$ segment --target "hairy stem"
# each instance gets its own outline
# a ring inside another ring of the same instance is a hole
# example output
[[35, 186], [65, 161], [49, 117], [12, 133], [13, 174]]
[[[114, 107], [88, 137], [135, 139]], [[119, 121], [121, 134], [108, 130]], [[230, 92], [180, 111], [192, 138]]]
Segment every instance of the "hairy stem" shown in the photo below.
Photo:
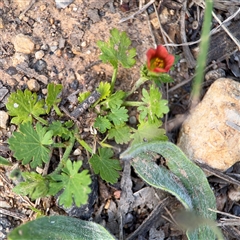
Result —
[[112, 94], [114, 88], [117, 76], [118, 68], [117, 66], [115, 69], [114, 67], [114, 69], [111, 81], [111, 87], [110, 90]]
[[140, 106], [146, 106], [146, 103], [142, 102], [134, 101], [126, 101], [122, 104], [125, 106], [137, 107]]
[[49, 176], [59, 173], [63, 167], [69, 157], [70, 154], [74, 145], [75, 141], [75, 138], [73, 133], [70, 138], [67, 146], [63, 155], [62, 160], [61, 158], [57, 168], [50, 174], [49, 175]]
[[139, 78], [130, 91], [126, 93], [126, 97], [130, 96], [130, 95], [136, 91], [139, 87], [147, 81], [150, 79], [143, 77], [142, 77], [140, 78]]

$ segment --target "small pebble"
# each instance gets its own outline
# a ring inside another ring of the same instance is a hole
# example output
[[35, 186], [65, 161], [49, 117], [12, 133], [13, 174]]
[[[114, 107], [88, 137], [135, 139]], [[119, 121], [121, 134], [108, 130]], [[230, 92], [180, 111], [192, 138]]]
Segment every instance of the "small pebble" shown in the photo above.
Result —
[[75, 13], [78, 9], [77, 7], [73, 7], [72, 9]]
[[49, 47], [48, 44], [44, 44], [41, 46], [41, 50], [46, 51], [50, 48]]
[[86, 47], [87, 44], [86, 41], [84, 41], [81, 43], [81, 47]]
[[54, 53], [57, 57], [61, 57], [62, 55], [62, 50], [61, 49], [57, 49]]
[[79, 86], [79, 84], [78, 80], [74, 79], [76, 80], [73, 80], [70, 84], [70, 86], [73, 90], [77, 90]]
[[76, 156], [80, 155], [81, 154], [81, 150], [78, 148], [74, 150], [73, 155]]
[[27, 83], [27, 85], [30, 91], [36, 92], [40, 90], [40, 86], [38, 82], [36, 82], [38, 81], [34, 79], [30, 79]]
[[238, 205], [234, 205], [232, 209], [234, 215], [236, 216], [240, 216], [240, 206]]
[[40, 50], [35, 53], [35, 58], [38, 60], [42, 59], [44, 56], [44, 51], [42, 50]]
[[129, 121], [129, 122], [131, 125], [135, 125], [137, 122], [137, 120], [135, 116], [130, 116]]
[[34, 67], [35, 71], [40, 72], [46, 69], [47, 65], [45, 61], [41, 59], [42, 60], [37, 60], [35, 64], [34, 63]]
[[11, 76], [12, 76], [18, 73], [17, 72], [17, 71], [15, 67], [11, 66], [5, 71]]
[[37, 51], [41, 49], [41, 47], [38, 43], [37, 45], [36, 43], [35, 48]]
[[46, 9], [46, 5], [41, 5], [40, 8], [41, 11], [45, 11]]
[[50, 47], [50, 51], [55, 52], [58, 48], [59, 47], [55, 45], [51, 45]]
[[48, 91], [47, 92], [47, 88], [43, 88], [45, 89], [42, 89], [42, 93], [45, 95], [46, 95]]
[[56, 6], [58, 8], [65, 8], [73, 2], [73, 0], [64, 0], [66, 1], [59, 0], [55, 0]]
[[125, 220], [125, 224], [132, 223], [134, 219], [134, 217], [131, 213], [127, 213]]
[[54, 19], [52, 18], [50, 18], [49, 21], [52, 26], [54, 23]]
[[63, 49], [65, 46], [66, 39], [65, 41], [65, 39], [61, 37], [59, 40], [59, 41], [58, 45], [59, 49]]

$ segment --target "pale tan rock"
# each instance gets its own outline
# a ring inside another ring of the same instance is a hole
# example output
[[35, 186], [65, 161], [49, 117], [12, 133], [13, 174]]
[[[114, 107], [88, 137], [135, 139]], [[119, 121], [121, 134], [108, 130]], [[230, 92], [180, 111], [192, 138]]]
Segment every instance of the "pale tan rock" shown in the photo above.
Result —
[[7, 126], [6, 125], [9, 117], [7, 113], [4, 111], [0, 111], [0, 128], [6, 129]]
[[18, 34], [18, 36], [17, 34], [13, 40], [14, 47], [16, 51], [17, 52], [24, 53], [28, 54], [33, 53], [35, 45], [31, 38], [29, 36], [22, 34]]
[[40, 90], [40, 86], [38, 82], [36, 82], [38, 81], [34, 79], [30, 79], [27, 83], [27, 85], [30, 91], [36, 92]]
[[240, 83], [237, 82], [230, 79], [220, 78], [213, 83], [206, 94], [204, 98], [188, 117], [183, 124], [178, 141], [178, 145], [191, 160], [202, 162], [214, 168], [224, 171], [231, 167], [236, 162], [240, 161], [240, 87]]

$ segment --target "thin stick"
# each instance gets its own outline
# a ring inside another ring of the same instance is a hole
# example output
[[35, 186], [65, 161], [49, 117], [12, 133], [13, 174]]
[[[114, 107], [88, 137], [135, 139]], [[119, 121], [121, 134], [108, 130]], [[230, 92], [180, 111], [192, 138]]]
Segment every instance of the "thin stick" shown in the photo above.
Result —
[[0, 208], [0, 213], [5, 215], [8, 216], [15, 217], [13, 218], [19, 219], [23, 221], [27, 221], [28, 220], [27, 216], [23, 214], [10, 211], [6, 209]]
[[150, 32], [152, 38], [154, 43], [154, 46], [156, 49], [157, 45], [156, 40], [154, 35], [152, 29], [149, 17], [148, 13], [147, 16], [147, 20], [149, 21], [147, 21]]
[[[215, 28], [211, 30], [210, 35], [211, 36], [217, 33], [219, 29], [219, 27], [220, 29], [222, 25], [228, 22], [238, 15], [240, 12], [240, 7], [236, 12], [221, 23], [220, 25]], [[163, 45], [165, 46], [170, 46], [174, 47], [185, 46], [189, 46], [197, 44], [202, 40], [200, 38], [199, 40], [191, 42], [187, 42], [179, 44], [170, 43], [166, 44]]]
[[[153, 4], [154, 8], [158, 21], [158, 22], [162, 36], [165, 44], [167, 43], [167, 38], [171, 43], [172, 41], [170, 37], [169, 37], [167, 33], [166, 33], [162, 27], [159, 16], [157, 10], [156, 6], [157, 5]], [[170, 50], [167, 46], [167, 50], [169, 51]], [[161, 1], [158, 3], [161, 4]]]
[[213, 212], [221, 214], [227, 216], [238, 219], [240, 220], [240, 217], [233, 215], [228, 213], [213, 209], [209, 208], [207, 209]]
[[[185, 85], [191, 81], [192, 81], [192, 79], [197, 75], [195, 75], [191, 76], [189, 79], [183, 81], [175, 86], [171, 88], [170, 88], [168, 92], [172, 92], [177, 89]], [[225, 58], [228, 56], [229, 56], [235, 53], [237, 50], [234, 50], [234, 51], [229, 54], [229, 53], [224, 55], [219, 59], [217, 60], [220, 62]], [[211, 68], [214, 64], [211, 64], [207, 67], [206, 67], [204, 71], [206, 71]]]
[[212, 14], [213, 16], [223, 29], [229, 36], [237, 46], [240, 51], [240, 44], [238, 40], [231, 34], [227, 27], [224, 26], [220, 20], [212, 10]]

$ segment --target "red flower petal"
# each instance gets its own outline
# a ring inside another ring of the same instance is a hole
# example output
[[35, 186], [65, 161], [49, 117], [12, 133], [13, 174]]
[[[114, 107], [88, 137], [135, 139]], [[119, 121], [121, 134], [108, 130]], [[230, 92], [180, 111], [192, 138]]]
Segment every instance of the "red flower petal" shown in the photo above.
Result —
[[[173, 64], [174, 62], [174, 56], [168, 53], [167, 49], [162, 45], [158, 45], [156, 49], [154, 49], [150, 48], [147, 52], [146, 54], [147, 56], [147, 67], [149, 71], [151, 71], [159, 73], [168, 72]], [[154, 58], [158, 58], [164, 61], [164, 68], [161, 68], [153, 66], [152, 62]]]
[[156, 50], [151, 48], [147, 51], [146, 56], [147, 54], [147, 66], [149, 70], [151, 66], [151, 59], [152, 59], [156, 57]]
[[169, 54], [167, 50], [164, 46], [160, 45], [158, 45], [156, 51], [157, 58], [158, 57], [162, 59], [165, 59]]

